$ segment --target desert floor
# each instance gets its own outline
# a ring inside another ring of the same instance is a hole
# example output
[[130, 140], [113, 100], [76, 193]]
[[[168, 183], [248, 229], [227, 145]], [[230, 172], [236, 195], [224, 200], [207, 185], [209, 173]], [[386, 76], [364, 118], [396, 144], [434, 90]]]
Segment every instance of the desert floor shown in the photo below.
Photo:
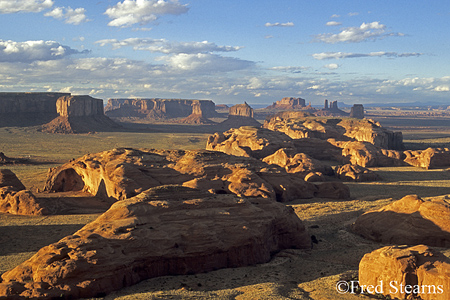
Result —
[[[286, 204], [292, 206], [311, 234], [316, 236], [320, 243], [307, 250], [283, 250], [267, 263], [249, 267], [219, 270], [207, 273], [183, 276], [165, 276], [144, 281], [134, 286], [112, 293], [101, 299], [317, 299], [371, 299], [364, 295], [336, 293], [337, 281], [356, 279], [359, 261], [364, 254], [384, 246], [364, 239], [350, 232], [349, 227], [359, 215], [366, 211], [379, 208], [408, 194], [416, 194], [422, 197], [450, 197], [450, 171], [445, 169], [427, 170], [411, 167], [371, 168], [380, 174], [384, 181], [369, 183], [347, 183], [351, 190], [351, 199], [344, 201], [333, 201], [318, 198], [294, 201]], [[14, 171], [28, 189], [36, 192], [43, 187], [48, 169], [85, 154], [120, 147], [147, 148], [203, 149], [209, 132], [203, 126], [168, 125], [144, 125], [133, 131], [70, 135], [58, 135], [36, 132], [36, 128], [0, 128], [0, 151], [11, 157], [21, 157], [33, 160], [37, 164], [4, 166]], [[109, 204], [84, 194], [55, 195], [40, 193], [38, 195], [54, 201], [58, 215], [35, 217], [0, 214], [0, 274], [12, 268], [30, 257], [40, 248], [71, 234], [96, 218]], [[450, 147], [450, 117], [424, 118], [374, 115], [384, 126], [403, 133], [407, 149], [424, 149], [429, 146], [436, 147]], [[444, 253], [450, 255], [450, 251], [442, 249]]]

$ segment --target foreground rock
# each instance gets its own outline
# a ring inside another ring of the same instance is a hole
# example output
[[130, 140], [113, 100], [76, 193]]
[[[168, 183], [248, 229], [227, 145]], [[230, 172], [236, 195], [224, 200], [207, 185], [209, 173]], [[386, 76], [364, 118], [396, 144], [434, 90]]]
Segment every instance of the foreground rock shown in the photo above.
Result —
[[333, 198], [337, 195], [327, 195], [319, 191], [318, 186], [306, 182], [292, 174], [287, 173], [283, 168], [273, 165], [269, 165], [255, 158], [231, 156], [220, 152], [202, 150], [197, 151], [141, 149], [120, 148], [95, 154], [89, 154], [68, 163], [60, 167], [50, 170], [45, 187], [46, 191], [58, 192], [83, 190], [93, 195], [113, 198], [118, 201], [135, 196], [146, 189], [162, 185], [177, 184], [209, 191], [216, 194], [229, 193], [250, 197], [263, 197], [283, 202], [301, 199], [311, 198], [319, 194], [326, 198]]
[[450, 247], [450, 204], [446, 201], [442, 199], [423, 200], [415, 195], [409, 195], [378, 210], [367, 212], [358, 218], [352, 227], [352, 230], [366, 238], [379, 242], [391, 244], [406, 244], [410, 245], [423, 244], [431, 246], [446, 247]]
[[423, 300], [447, 300], [450, 289], [450, 260], [439, 252], [431, 249], [424, 245], [418, 245], [413, 247], [401, 246], [388, 246], [374, 251], [365, 255], [362, 259], [359, 266], [359, 284], [363, 288], [364, 293], [389, 295], [393, 298], [404, 299], [411, 299], [411, 297], [419, 297]]
[[406, 155], [405, 162], [411, 165], [427, 169], [445, 168], [450, 166], [450, 150], [447, 148], [429, 148], [422, 151], [421, 150], [417, 151], [405, 151], [404, 154]]
[[12, 270], [3, 274], [0, 286], [0, 297], [11, 299], [23, 299], [34, 298], [38, 299], [96, 297], [149, 278], [166, 275], [189, 274], [211, 271], [221, 268], [238, 267], [267, 262], [273, 253], [288, 248], [310, 248], [310, 238], [301, 222], [290, 207], [263, 198], [247, 199], [231, 195], [214, 195], [179, 186], [163, 186], [148, 190], [133, 198], [118, 202], [96, 220], [82, 228], [74, 234], [41, 249], [31, 258]]
[[13, 214], [28, 215], [42, 215], [47, 214], [48, 210], [42, 205], [30, 191], [26, 189], [22, 183], [12, 171], [8, 169], [0, 169], [0, 212]]

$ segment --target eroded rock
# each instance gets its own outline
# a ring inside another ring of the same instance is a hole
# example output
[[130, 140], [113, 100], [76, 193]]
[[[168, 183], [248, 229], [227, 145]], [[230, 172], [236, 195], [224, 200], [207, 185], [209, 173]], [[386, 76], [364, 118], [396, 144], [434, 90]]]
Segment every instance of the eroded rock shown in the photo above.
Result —
[[413, 247], [403, 246], [387, 246], [364, 255], [359, 265], [359, 283], [365, 293], [375, 294], [375, 292], [398, 299], [412, 299], [409, 297], [419, 297], [423, 300], [443, 300], [448, 299], [448, 292], [450, 289], [450, 259], [437, 251], [430, 248], [424, 245], [418, 245]]
[[378, 181], [382, 178], [376, 173], [368, 169], [358, 165], [348, 164], [344, 164], [346, 165], [339, 166], [335, 171], [337, 177], [342, 180], [349, 181], [361, 182], [374, 181]]
[[272, 253], [289, 248], [309, 248], [311, 241], [302, 223], [291, 208], [270, 199], [260, 198], [247, 199], [232, 195], [215, 195], [179, 186], [161, 186], [146, 191], [132, 198], [115, 203], [112, 207], [93, 222], [85, 226], [74, 234], [41, 249], [32, 257], [12, 270], [3, 274], [0, 286], [0, 297], [11, 299], [27, 299], [33, 297], [37, 299], [96, 297], [152, 277], [181, 274], [191, 274], [210, 271], [221, 268], [246, 266], [266, 262], [270, 259]]
[[447, 148], [427, 148], [426, 150], [412, 151], [405, 151], [404, 154], [406, 155], [405, 162], [411, 165], [427, 169], [441, 168], [445, 168], [450, 166], [450, 150]]
[[415, 195], [409, 195], [378, 210], [366, 212], [358, 218], [352, 226], [352, 230], [365, 238], [384, 243], [395, 244], [406, 244], [410, 245], [423, 244], [431, 246], [446, 247], [450, 247], [450, 203], [443, 199], [438, 198], [429, 200], [424, 200]]

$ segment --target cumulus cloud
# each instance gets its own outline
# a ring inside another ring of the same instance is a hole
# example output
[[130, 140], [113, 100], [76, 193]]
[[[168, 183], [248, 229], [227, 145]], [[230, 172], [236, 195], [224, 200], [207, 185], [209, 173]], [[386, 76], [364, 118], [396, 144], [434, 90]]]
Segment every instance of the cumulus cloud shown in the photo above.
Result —
[[344, 28], [340, 33], [334, 34], [329, 33], [316, 35], [315, 40], [331, 44], [344, 42], [347, 43], [356, 43], [365, 41], [370, 40], [380, 39], [389, 36], [405, 36], [401, 33], [393, 33], [387, 32], [387, 26], [378, 22], [372, 22], [370, 23], [363, 23], [358, 27], [350, 27]]
[[89, 21], [86, 16], [85, 14], [86, 10], [83, 8], [79, 8], [73, 9], [70, 7], [56, 7], [51, 11], [44, 14], [44, 16], [51, 17], [61, 20], [63, 19], [66, 24], [80, 25], [79, 24]]
[[35, 41], [17, 42], [9, 40], [7, 41], [0, 40], [0, 62], [30, 62], [38, 60], [47, 61], [60, 59], [73, 54], [86, 53], [90, 51], [85, 50], [81, 52], [53, 41], [47, 41], [39, 40]]
[[338, 26], [343, 24], [340, 22], [334, 21], [330, 21], [325, 24], [328, 26]]
[[135, 50], [143, 50], [153, 52], [158, 52], [168, 54], [174, 53], [176, 54], [183, 53], [192, 54], [196, 53], [219, 52], [230, 52], [239, 50], [243, 47], [233, 46], [219, 46], [214, 43], [206, 41], [198, 42], [171, 42], [164, 39], [153, 39], [131, 38], [122, 40], [110, 39], [101, 40], [94, 42], [102, 46], [111, 45], [113, 49], [130, 46]]
[[294, 25], [294, 23], [292, 22], [281, 23], [277, 22], [275, 23], [271, 23], [268, 22], [264, 24], [266, 25], [264, 26], [269, 27], [293, 27]]
[[334, 63], [330, 64], [324, 65], [324, 67], [331, 70], [334, 70], [340, 67], [338, 66], [340, 65]]
[[417, 52], [409, 53], [386, 52], [381, 51], [380, 52], [360, 53], [333, 52], [327, 52], [317, 53], [312, 55], [314, 59], [318, 60], [335, 59], [353, 58], [368, 57], [389, 57], [393, 58], [404, 57], [417, 57], [423, 55], [422, 53], [415, 53]]
[[156, 20], [157, 20], [160, 15], [168, 15], [166, 14], [179, 15], [185, 13], [188, 11], [187, 5], [180, 4], [177, 0], [124, 0], [123, 2], [119, 2], [114, 6], [107, 9], [105, 13], [107, 16], [113, 20], [108, 23], [109, 26], [124, 27], [128, 27], [137, 24], [144, 25]]
[[170, 67], [175, 70], [186, 71], [193, 71], [203, 73], [209, 73], [224, 72], [235, 71], [249, 68], [254, 66], [255, 62], [229, 57], [225, 57], [215, 54], [203, 53], [191, 54], [182, 53], [163, 57], [159, 59], [167, 62]]
[[51, 8], [53, 4], [53, 0], [14, 0], [16, 1], [8, 0], [0, 0], [0, 13], [3, 14], [15, 13], [24, 12], [39, 12], [45, 9]]

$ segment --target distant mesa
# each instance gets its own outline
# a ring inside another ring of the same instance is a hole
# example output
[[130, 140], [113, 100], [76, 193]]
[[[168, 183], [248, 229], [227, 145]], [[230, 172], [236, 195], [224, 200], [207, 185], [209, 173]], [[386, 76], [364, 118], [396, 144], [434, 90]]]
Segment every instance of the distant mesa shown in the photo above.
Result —
[[216, 130], [222, 130], [224, 131], [233, 128], [238, 128], [242, 126], [252, 126], [261, 127], [261, 123], [254, 119], [254, 110], [246, 102], [243, 104], [238, 104], [233, 106], [229, 108], [229, 113], [227, 119], [216, 126]]
[[329, 103], [330, 102], [326, 99], [324, 102], [324, 108], [316, 112], [315, 113], [316, 116], [349, 116], [349, 113], [347, 113], [338, 108], [338, 102], [336, 101], [332, 101]]
[[185, 118], [182, 123], [187, 123], [191, 122], [195, 124], [211, 123], [211, 121], [206, 119], [219, 116], [216, 111], [214, 102], [210, 100], [174, 99], [168, 99], [152, 98], [150, 99], [108, 99], [108, 102], [105, 108], [105, 113], [108, 117], [117, 118], [134, 118], [152, 120], [165, 120], [179, 118]]
[[266, 107], [268, 109], [278, 109], [289, 110], [302, 109], [306, 107], [305, 103], [305, 99], [299, 98], [289, 97], [285, 97], [280, 100], [275, 102], [270, 106]]
[[351, 107], [350, 118], [364, 119], [364, 108], [362, 104], [354, 104], [352, 108]]
[[103, 100], [90, 97], [91, 96], [64, 96], [57, 99], [56, 104], [57, 113], [60, 115], [48, 123], [43, 125], [41, 130], [45, 132], [54, 133], [86, 133], [96, 131], [106, 131], [120, 128], [120, 126], [105, 115], [103, 109]]

